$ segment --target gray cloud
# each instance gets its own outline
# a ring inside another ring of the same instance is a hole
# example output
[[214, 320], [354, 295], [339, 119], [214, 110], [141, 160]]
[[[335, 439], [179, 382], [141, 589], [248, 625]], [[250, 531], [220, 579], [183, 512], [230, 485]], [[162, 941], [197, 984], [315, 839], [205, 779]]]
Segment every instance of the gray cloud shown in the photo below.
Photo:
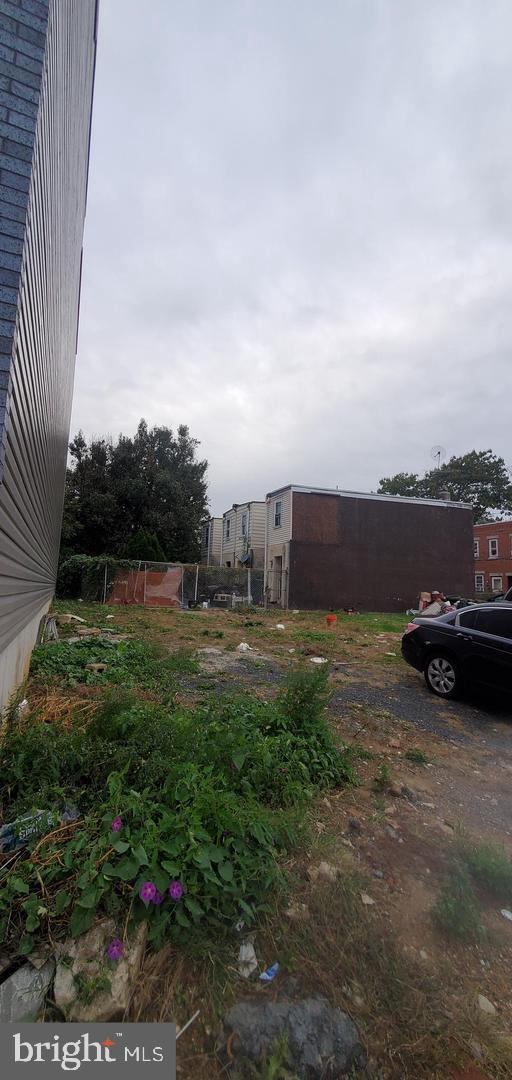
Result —
[[73, 424], [90, 433], [132, 431], [142, 414], [151, 423], [188, 423], [209, 462], [213, 511], [289, 482], [372, 489], [383, 474], [430, 467], [430, 445], [441, 442], [451, 454], [488, 445], [509, 458], [512, 322], [512, 141], [512, 8], [507, 0], [430, 0], [279, 0], [191, 0], [179, 6], [164, 0], [104, 0], [101, 13], [81, 323]]

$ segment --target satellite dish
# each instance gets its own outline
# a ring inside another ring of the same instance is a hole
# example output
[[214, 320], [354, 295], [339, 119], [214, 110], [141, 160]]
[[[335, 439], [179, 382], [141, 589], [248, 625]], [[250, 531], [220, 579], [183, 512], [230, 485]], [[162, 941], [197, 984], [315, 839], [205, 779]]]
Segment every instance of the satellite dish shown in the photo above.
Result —
[[431, 449], [431, 457], [436, 463], [436, 467], [439, 468], [446, 455], [446, 449], [441, 445], [434, 445]]

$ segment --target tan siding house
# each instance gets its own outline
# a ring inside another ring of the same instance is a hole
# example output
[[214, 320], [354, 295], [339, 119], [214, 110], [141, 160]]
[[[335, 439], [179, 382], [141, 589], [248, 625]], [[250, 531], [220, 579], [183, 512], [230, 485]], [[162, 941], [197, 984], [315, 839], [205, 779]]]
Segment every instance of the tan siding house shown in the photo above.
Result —
[[265, 502], [252, 501], [241, 504], [236, 504], [223, 514], [221, 565], [234, 567], [241, 565], [251, 566], [255, 568], [262, 568], [264, 564], [265, 544]]
[[267, 533], [265, 571], [265, 587], [267, 601], [286, 608], [288, 601], [289, 554], [292, 531], [292, 505], [293, 493], [291, 485], [270, 493], [266, 497], [266, 529]]
[[221, 561], [223, 519], [220, 517], [211, 517], [203, 523], [201, 531], [201, 563], [207, 566], [219, 566]]

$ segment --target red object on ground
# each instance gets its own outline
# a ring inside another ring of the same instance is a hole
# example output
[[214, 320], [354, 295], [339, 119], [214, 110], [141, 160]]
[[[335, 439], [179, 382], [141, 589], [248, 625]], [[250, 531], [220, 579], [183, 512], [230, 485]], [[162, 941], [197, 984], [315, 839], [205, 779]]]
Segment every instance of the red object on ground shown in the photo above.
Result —
[[144, 604], [148, 606], [160, 606], [181, 607], [179, 594], [182, 580], [182, 567], [174, 567], [163, 571], [145, 571], [117, 570], [111, 595], [107, 602], [109, 604]]
[[326, 622], [329, 628], [333, 628], [334, 626], [337, 622], [337, 616], [334, 614], [328, 614], [326, 617]]

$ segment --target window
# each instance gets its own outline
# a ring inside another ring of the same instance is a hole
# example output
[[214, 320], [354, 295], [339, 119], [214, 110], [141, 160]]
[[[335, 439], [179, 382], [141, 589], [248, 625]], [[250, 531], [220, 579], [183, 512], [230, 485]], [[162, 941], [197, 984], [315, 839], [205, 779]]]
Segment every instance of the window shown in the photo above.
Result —
[[279, 500], [275, 502], [274, 513], [274, 527], [277, 528], [281, 527], [282, 521], [282, 502], [283, 501]]
[[460, 626], [464, 627], [471, 628], [475, 627], [478, 610], [473, 608], [467, 611], [462, 612], [459, 617], [458, 622]]
[[480, 556], [479, 539], [474, 539], [474, 556], [477, 560]]
[[475, 628], [477, 631], [506, 638], [512, 639], [512, 612], [505, 610], [493, 610], [488, 609], [478, 611]]
[[502, 592], [503, 585], [503, 581], [502, 576], [491, 576], [491, 592], [496, 593]]
[[231, 561], [227, 560], [225, 565], [226, 565], [227, 568], [230, 568], [231, 566]]
[[489, 558], [498, 558], [498, 538], [493, 538], [488, 540], [489, 552]]
[[225, 522], [225, 537], [227, 541], [230, 538], [231, 524], [231, 519], [227, 518]]
[[476, 573], [475, 576], [475, 592], [484, 592], [484, 573]]
[[247, 516], [248, 518], [247, 512], [242, 513], [241, 524], [241, 528], [242, 536], [245, 537], [247, 536]]

